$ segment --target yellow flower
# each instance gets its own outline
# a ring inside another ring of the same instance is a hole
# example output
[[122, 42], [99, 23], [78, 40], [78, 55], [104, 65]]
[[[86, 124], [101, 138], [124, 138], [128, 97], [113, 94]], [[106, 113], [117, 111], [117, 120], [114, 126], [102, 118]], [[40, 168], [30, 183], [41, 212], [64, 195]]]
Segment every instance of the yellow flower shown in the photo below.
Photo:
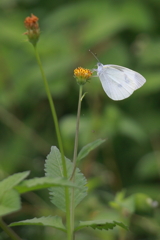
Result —
[[81, 67], [77, 67], [79, 68], [74, 69], [74, 77], [75, 77], [77, 82], [79, 85], [83, 85], [89, 80], [92, 75], [92, 73], [89, 69], [85, 69]]
[[32, 14], [31, 13], [31, 17], [26, 17], [25, 21], [24, 22], [25, 27], [27, 28], [27, 32], [23, 33], [28, 36], [29, 41], [35, 46], [39, 38], [40, 32], [40, 30], [38, 22], [39, 18]]

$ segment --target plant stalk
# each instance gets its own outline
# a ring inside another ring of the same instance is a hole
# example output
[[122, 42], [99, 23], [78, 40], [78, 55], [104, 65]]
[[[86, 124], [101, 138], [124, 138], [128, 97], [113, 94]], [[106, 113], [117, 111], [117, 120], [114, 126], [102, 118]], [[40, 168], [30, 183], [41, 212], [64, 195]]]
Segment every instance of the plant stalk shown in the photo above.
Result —
[[[56, 131], [57, 139], [58, 139], [58, 143], [61, 154], [62, 163], [63, 169], [63, 175], [66, 179], [67, 177], [67, 172], [66, 163], [64, 155], [63, 145], [60, 131], [58, 121], [54, 104], [49, 87], [44, 71], [42, 65], [39, 55], [38, 51], [36, 46], [34, 47], [35, 53], [35, 54], [40, 70], [44, 84], [46, 92], [49, 102], [53, 119]], [[72, 240], [72, 234], [70, 220], [70, 205], [69, 188], [67, 187], [65, 187], [65, 191], [66, 207], [66, 213], [67, 237], [68, 240]]]
[[8, 235], [12, 240], [21, 240], [21, 239], [12, 229], [8, 227], [6, 223], [1, 219], [3, 218], [0, 218], [0, 226]]
[[[83, 86], [81, 85], [80, 84], [79, 93], [79, 98], [78, 102], [77, 117], [76, 127], [75, 138], [74, 146], [73, 163], [73, 169], [72, 174], [70, 179], [73, 183], [75, 180], [76, 163], [77, 156], [78, 144], [79, 129], [80, 117], [81, 108], [82, 96], [82, 90]], [[70, 209], [71, 225], [72, 232], [74, 232], [74, 217], [75, 213], [74, 209], [75, 211], [74, 198], [74, 191], [75, 191], [73, 187], [71, 190], [71, 198]], [[75, 235], [73, 235], [73, 239], [75, 239]]]

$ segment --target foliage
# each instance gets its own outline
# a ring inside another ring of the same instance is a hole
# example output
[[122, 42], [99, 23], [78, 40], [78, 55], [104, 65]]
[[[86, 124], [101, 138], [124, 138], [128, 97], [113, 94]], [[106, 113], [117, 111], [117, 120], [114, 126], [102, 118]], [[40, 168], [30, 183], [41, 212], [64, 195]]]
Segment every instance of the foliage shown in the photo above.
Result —
[[49, 217], [34, 218], [30, 220], [26, 220], [10, 224], [10, 226], [27, 225], [31, 225], [48, 226], [53, 227], [59, 229], [63, 231], [67, 231], [66, 230], [62, 222], [62, 219], [60, 217], [56, 216], [47, 216]]
[[89, 221], [83, 222], [81, 221], [79, 225], [76, 229], [77, 230], [81, 229], [85, 227], [92, 227], [93, 229], [106, 230], [112, 229], [116, 226], [118, 226], [116, 225], [120, 226], [125, 229], [128, 230], [128, 228], [122, 223], [114, 221], [112, 222], [108, 222], [104, 220], [103, 221], [97, 220], [99, 221]]
[[[89, 190], [93, 195], [81, 203], [84, 208], [87, 204], [91, 207], [83, 212], [83, 218], [93, 217], [90, 211], [93, 202], [96, 202], [95, 209], [95, 216], [98, 206], [102, 208], [101, 211], [110, 210], [105, 204], [109, 201], [114, 201], [115, 197], [113, 193], [125, 188], [127, 195], [140, 193], [149, 196], [156, 201], [160, 201], [159, 173], [160, 169], [159, 165], [160, 141], [159, 137], [160, 127], [159, 102], [160, 80], [160, 45], [159, 30], [160, 20], [159, 16], [160, 4], [158, 0], [134, 1], [76, 1], [61, 2], [36, 0], [36, 2], [29, 1], [7, 0], [1, 0], [0, 5], [1, 13], [0, 17], [1, 35], [0, 33], [1, 51], [0, 79], [0, 130], [1, 134], [0, 151], [1, 155], [0, 168], [0, 178], [4, 179], [10, 174], [20, 171], [31, 170], [31, 177], [38, 176], [43, 176], [43, 166], [45, 157], [48, 153], [51, 145], [57, 145], [51, 118], [50, 112], [37, 66], [32, 54], [32, 50], [25, 40], [22, 20], [32, 12], [39, 17], [42, 30], [41, 38], [38, 46], [45, 70], [56, 106], [65, 144], [65, 151], [67, 156], [72, 156], [75, 119], [74, 115], [76, 111], [77, 86], [71, 77], [74, 67], [81, 66], [94, 69], [96, 62], [87, 50], [91, 49], [96, 53], [101, 62], [105, 64], [110, 63], [121, 65], [136, 70], [145, 76], [147, 83], [127, 100], [120, 102], [114, 102], [106, 97], [97, 78], [93, 78], [85, 88], [86, 94], [84, 100], [80, 129], [80, 149], [85, 145], [99, 138], [107, 138], [106, 143], [92, 152], [85, 161], [81, 162], [82, 171], [85, 172], [85, 176], [90, 178], [89, 184], [93, 184]], [[153, 212], [154, 218], [142, 218], [135, 215], [130, 219], [131, 231], [127, 233], [129, 239], [135, 239], [158, 240], [160, 235], [159, 222], [159, 207]], [[92, 239], [116, 239], [116, 232], [110, 233], [111, 232], [93, 234]], [[47, 199], [46, 192], [36, 193], [39, 198]], [[33, 212], [39, 215], [39, 210], [30, 211], [29, 216], [33, 218]], [[89, 239], [87, 231], [82, 239]], [[15, 213], [18, 222], [21, 213]], [[45, 239], [51, 239], [48, 231]], [[11, 217], [7, 217], [8, 222], [12, 221]], [[19, 195], [12, 190], [15, 197]], [[27, 201], [27, 207], [31, 207]], [[29, 236], [23, 236], [30, 240]], [[113, 209], [111, 215], [115, 214]]]
[[[53, 178], [62, 176], [62, 172], [63, 174], [62, 167], [61, 155], [57, 147], [53, 147], [52, 146], [51, 151], [47, 158], [45, 166], [46, 176], [55, 179]], [[82, 187], [80, 188], [76, 188], [75, 191], [75, 195], [74, 206], [76, 207], [82, 200], [87, 194], [87, 190], [86, 186], [85, 186], [87, 182], [84, 176], [77, 167], [75, 174], [75, 183], [76, 185]], [[65, 194], [64, 188], [60, 187], [56, 187], [58, 188], [51, 188], [49, 189], [51, 202], [59, 208], [65, 212], [66, 211]], [[68, 177], [68, 179], [70, 179], [73, 169], [73, 165], [71, 161], [70, 160], [66, 158], [66, 162]]]

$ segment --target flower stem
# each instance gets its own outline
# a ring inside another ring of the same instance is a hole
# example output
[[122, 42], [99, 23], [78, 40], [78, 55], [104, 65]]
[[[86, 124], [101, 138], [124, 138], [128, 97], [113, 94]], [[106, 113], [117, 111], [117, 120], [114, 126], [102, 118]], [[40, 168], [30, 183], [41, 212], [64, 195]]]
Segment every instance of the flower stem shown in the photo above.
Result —
[[56, 113], [54, 104], [52, 98], [49, 88], [49, 86], [43, 70], [42, 64], [36, 47], [34, 47], [36, 57], [41, 73], [45, 88], [46, 92], [49, 102], [51, 110], [52, 116], [53, 118], [56, 131], [56, 133], [58, 141], [59, 148], [61, 153], [63, 168], [63, 173], [64, 177], [67, 177], [66, 162], [65, 164], [64, 153], [63, 147], [60, 131], [58, 121]]
[[76, 159], [77, 157], [78, 143], [79, 127], [80, 117], [81, 108], [82, 96], [82, 92], [83, 86], [81, 85], [80, 84], [79, 93], [78, 107], [77, 114], [77, 120], [76, 127], [75, 140], [74, 147], [73, 162], [73, 169], [70, 179], [71, 180], [73, 179], [76, 168]]
[[76, 128], [75, 139], [74, 150], [73, 161], [73, 165], [76, 165], [77, 152], [78, 148], [78, 141], [79, 129], [80, 115], [81, 109], [82, 95], [82, 91], [83, 87], [84, 86], [80, 85], [79, 92], [79, 99], [78, 103], [77, 118]]
[[[82, 94], [82, 90], [83, 86], [81, 85], [80, 84], [79, 93], [78, 107], [77, 114], [77, 121], [76, 126], [75, 141], [74, 146], [73, 163], [73, 169], [72, 174], [70, 179], [73, 183], [75, 181], [75, 177], [76, 163], [77, 156], [78, 144], [79, 129], [80, 115], [81, 110]], [[70, 207], [71, 227], [73, 233], [74, 231], [74, 215], [75, 215], [74, 211], [75, 207], [74, 200], [74, 188], [72, 188], [71, 191], [71, 200]], [[75, 238], [73, 235], [73, 239]]]
[[8, 227], [4, 221], [3, 222], [2, 218], [0, 218], [0, 226], [8, 235], [12, 240], [21, 240], [21, 239], [12, 229]]
[[[44, 84], [46, 92], [49, 102], [53, 119], [56, 131], [57, 139], [58, 139], [58, 143], [61, 154], [62, 163], [63, 169], [63, 175], [66, 179], [67, 177], [67, 172], [66, 163], [64, 155], [63, 145], [60, 131], [58, 121], [54, 104], [49, 88], [49, 86], [44, 72], [37, 48], [36, 46], [34, 47], [35, 53], [35, 54], [40, 70]], [[72, 234], [70, 220], [70, 205], [69, 188], [67, 187], [65, 187], [65, 192], [66, 206], [66, 210], [67, 234], [68, 240], [72, 240]]]

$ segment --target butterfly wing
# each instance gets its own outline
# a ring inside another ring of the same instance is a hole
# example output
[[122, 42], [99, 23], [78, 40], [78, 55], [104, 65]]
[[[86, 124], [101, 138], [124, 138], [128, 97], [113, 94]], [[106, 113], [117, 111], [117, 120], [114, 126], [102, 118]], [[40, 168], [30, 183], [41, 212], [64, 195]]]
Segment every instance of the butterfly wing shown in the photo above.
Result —
[[97, 74], [99, 77], [103, 88], [106, 93], [111, 99], [116, 100], [121, 100], [126, 98], [130, 96], [134, 91], [142, 86], [146, 81], [144, 77], [140, 74], [134, 71], [127, 68], [116, 65], [101, 65], [101, 66], [100, 70], [97, 70]]
[[135, 83], [135, 90], [141, 87], [146, 81], [146, 80], [142, 75], [137, 72], [127, 68], [121, 66], [115, 65], [109, 65], [112, 66], [120, 70], [121, 71], [125, 72], [124, 73], [129, 79], [133, 79]]

